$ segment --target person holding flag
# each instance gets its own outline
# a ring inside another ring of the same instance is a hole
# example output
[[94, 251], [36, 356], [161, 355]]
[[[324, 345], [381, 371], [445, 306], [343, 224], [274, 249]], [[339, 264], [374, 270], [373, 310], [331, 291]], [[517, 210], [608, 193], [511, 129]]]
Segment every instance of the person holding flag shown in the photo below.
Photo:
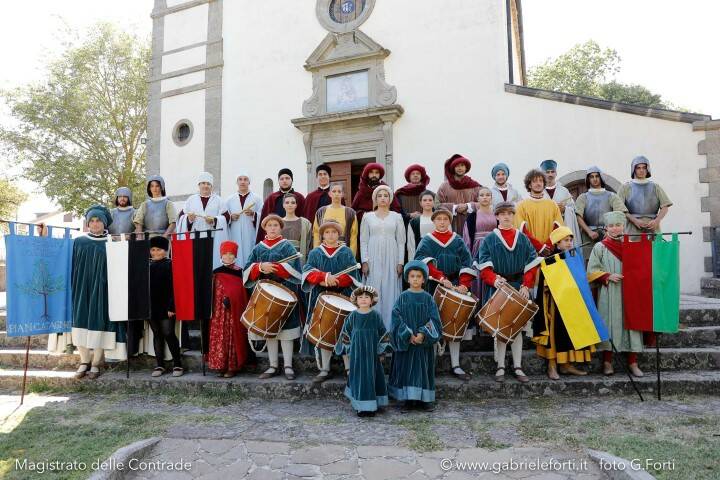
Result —
[[[575, 350], [561, 313], [543, 274], [541, 268], [539, 279], [536, 303], [540, 307], [533, 320], [532, 327], [534, 334], [531, 340], [535, 343], [538, 356], [548, 361], [547, 376], [553, 380], [560, 380], [559, 373], [580, 376], [587, 375], [587, 372], [576, 368], [573, 363], [591, 362], [591, 355], [595, 350], [594, 345], [580, 350]], [[573, 232], [566, 226], [562, 226], [552, 231], [550, 237], [555, 249], [552, 254], [564, 252], [568, 254], [573, 254]]]
[[121, 322], [111, 322], [109, 316], [107, 276], [107, 262], [106, 245], [108, 238], [107, 229], [113, 221], [110, 212], [105, 206], [95, 205], [86, 210], [85, 216], [88, 233], [74, 240], [71, 283], [72, 289], [72, 342], [78, 349], [81, 362], [75, 375], [77, 379], [87, 376], [92, 380], [101, 375], [100, 369], [106, 352], [109, 357], [123, 359], [127, 357], [125, 323]]
[[605, 214], [604, 221], [607, 231], [606, 237], [594, 246], [590, 256], [587, 268], [588, 280], [600, 283], [597, 303], [598, 309], [608, 329], [610, 340], [599, 345], [598, 350], [603, 351], [603, 374], [608, 375], [614, 374], [612, 362], [613, 345], [618, 352], [627, 352], [627, 363], [631, 374], [636, 377], [644, 377], [643, 373], [638, 366], [637, 352], [643, 352], [643, 332], [625, 329], [624, 320], [624, 302], [633, 299], [625, 299], [623, 295], [623, 237], [626, 219], [624, 212], [614, 211]]

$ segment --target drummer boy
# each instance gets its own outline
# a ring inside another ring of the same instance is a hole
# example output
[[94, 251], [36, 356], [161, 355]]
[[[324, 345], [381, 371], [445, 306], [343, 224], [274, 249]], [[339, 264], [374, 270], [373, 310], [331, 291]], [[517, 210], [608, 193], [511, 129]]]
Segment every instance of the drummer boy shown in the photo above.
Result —
[[[313, 379], [313, 383], [322, 383], [331, 378], [330, 367], [332, 351], [316, 347], [312, 348], [307, 334], [313, 323], [318, 300], [324, 293], [334, 293], [343, 295], [347, 297], [351, 296], [353, 286], [358, 287], [362, 285], [359, 280], [359, 273], [357, 269], [352, 269], [357, 263], [354, 255], [349, 247], [339, 243], [339, 237], [344, 233], [339, 223], [332, 221], [325, 221], [319, 228], [319, 234], [322, 239], [322, 244], [311, 250], [303, 267], [302, 282], [302, 290], [309, 295], [307, 316], [301, 349], [301, 353], [319, 355], [319, 374]], [[350, 369], [350, 360], [346, 353], [343, 357], [346, 377]], [[329, 331], [325, 341], [335, 341]]]
[[[502, 283], [509, 283], [513, 288], [517, 289], [523, 298], [530, 299], [530, 290], [534, 285], [537, 268], [541, 261], [527, 236], [513, 227], [515, 208], [514, 204], [509, 202], [500, 202], [494, 207], [494, 212], [498, 221], [498, 227], [486, 238], [482, 244], [475, 262], [475, 267], [480, 273], [481, 280], [490, 287], [490, 295], [494, 294]], [[513, 362], [513, 374], [522, 384], [530, 381], [521, 368], [523, 339], [522, 331], [513, 340], [511, 346]], [[495, 358], [497, 362], [497, 368], [495, 376], [496, 381], [503, 382], [505, 378], [505, 357], [507, 344], [496, 337], [495, 348]]]
[[[473, 267], [472, 255], [462, 238], [451, 230], [452, 213], [445, 209], [438, 209], [432, 215], [434, 231], [423, 237], [415, 253], [415, 259], [423, 262], [428, 266], [430, 279], [435, 281], [428, 282], [428, 291], [432, 295], [438, 284], [466, 295], [477, 275]], [[452, 372], [457, 378], [466, 381], [470, 381], [470, 375], [460, 368], [460, 340], [453, 342], [449, 342]], [[475, 328], [467, 328], [463, 340], [470, 340], [475, 332]]]

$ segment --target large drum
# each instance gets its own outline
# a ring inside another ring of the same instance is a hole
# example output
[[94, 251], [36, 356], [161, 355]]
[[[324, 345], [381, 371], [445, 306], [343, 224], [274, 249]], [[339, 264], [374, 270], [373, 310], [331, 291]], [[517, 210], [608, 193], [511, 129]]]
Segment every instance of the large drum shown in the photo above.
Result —
[[309, 328], [307, 334], [307, 338], [312, 344], [321, 349], [332, 351], [338, 339], [346, 318], [353, 311], [357, 309], [347, 296], [335, 293], [328, 292], [320, 294], [314, 308]]
[[519, 292], [508, 283], [503, 283], [479, 311], [476, 318], [479, 325], [483, 331], [506, 342], [511, 341], [525, 326], [533, 317], [538, 310], [538, 306], [530, 300], [521, 296]]
[[445, 287], [438, 285], [433, 296], [434, 300], [437, 305], [442, 325], [442, 332], [444, 339], [450, 342], [456, 342], [462, 340], [478, 301], [471, 293], [463, 294]]
[[297, 297], [293, 291], [278, 283], [268, 280], [261, 280], [256, 284], [245, 311], [240, 320], [251, 333], [264, 338], [276, 338], [298, 302]]

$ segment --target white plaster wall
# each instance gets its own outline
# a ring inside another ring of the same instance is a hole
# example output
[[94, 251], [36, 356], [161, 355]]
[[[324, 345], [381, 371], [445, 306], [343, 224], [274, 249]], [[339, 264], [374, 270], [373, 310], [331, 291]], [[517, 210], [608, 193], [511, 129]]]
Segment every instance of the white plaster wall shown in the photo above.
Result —
[[187, 3], [192, 0], [166, 0], [166, 6], [169, 8], [186, 3]]
[[[160, 171], [166, 181], [168, 195], [174, 196], [194, 193], [197, 189], [197, 175], [204, 170], [205, 128], [205, 89], [165, 98], [161, 102], [162, 119], [161, 124]], [[172, 131], [177, 122], [183, 119], [191, 120], [193, 127], [193, 133], [190, 142], [183, 146], [178, 146], [173, 142]]]
[[168, 51], [194, 44], [207, 41], [208, 15], [208, 4], [203, 4], [164, 16], [164, 51]]
[[[666, 188], [675, 203], [663, 226], [676, 230], [694, 230], [694, 236], [682, 239], [683, 292], [698, 292], [704, 256], [709, 255], [709, 247], [702, 242], [701, 227], [709, 223], [709, 216], [700, 212], [700, 197], [706, 194], [707, 187], [698, 183], [697, 169], [705, 159], [695, 153], [702, 133], [693, 133], [691, 125], [507, 94], [503, 88], [508, 76], [504, 0], [453, 0], [451, 9], [431, 1], [396, 0], [379, 2], [362, 30], [393, 53], [386, 61], [386, 81], [398, 88], [398, 101], [405, 109], [405, 114], [394, 126], [395, 187], [404, 182], [402, 172], [411, 163], [425, 164], [432, 179], [430, 187], [436, 189], [442, 179], [442, 163], [455, 152], [467, 155], [474, 163], [471, 174], [482, 183], [489, 184], [491, 165], [500, 160], [511, 165], [511, 183], [522, 188], [522, 175], [547, 157], [558, 160], [560, 175], [596, 164], [621, 181], [628, 180], [630, 158], [642, 152], [654, 162], [653, 177]], [[302, 68], [305, 60], [325, 36], [314, 15], [315, 0], [295, 0], [295, 8], [275, 9], [270, 16], [264, 3], [251, 0], [224, 2], [224, 61], [223, 96], [222, 195], [233, 191], [235, 174], [241, 169], [253, 176], [253, 188], [261, 193], [263, 179], [276, 177], [277, 169], [287, 166], [294, 170], [297, 190], [306, 191], [306, 157], [301, 135], [289, 121], [301, 115], [302, 101], [311, 95], [311, 74]]]
[[205, 80], [205, 70], [174, 77], [161, 81], [161, 92], [163, 92], [186, 87], [203, 83]]
[[285, 166], [293, 168], [295, 183], [299, 191], [305, 191], [307, 182], [304, 147], [301, 133], [290, 124], [290, 119], [301, 116], [302, 101], [312, 94], [311, 75], [303, 69], [304, 62], [327, 32], [320, 27], [314, 15], [315, 0], [293, 0], [291, 8], [269, 8], [265, 3], [252, 0], [238, 0], [223, 3], [223, 36], [224, 66], [223, 70], [222, 189], [223, 197], [234, 190], [234, 180], [238, 170], [246, 171], [251, 177], [253, 190], [262, 193], [263, 179], [272, 178], [276, 185], [277, 170]]
[[202, 45], [197, 47], [169, 54], [163, 56], [162, 61], [162, 72], [163, 74], [176, 71], [187, 68], [205, 64], [206, 60], [206, 45]]

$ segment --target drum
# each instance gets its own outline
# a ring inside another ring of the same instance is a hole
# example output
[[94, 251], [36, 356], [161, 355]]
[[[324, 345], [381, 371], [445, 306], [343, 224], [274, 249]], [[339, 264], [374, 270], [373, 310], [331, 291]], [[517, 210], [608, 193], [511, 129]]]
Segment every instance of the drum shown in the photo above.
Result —
[[298, 302], [296, 294], [285, 286], [270, 280], [261, 280], [256, 284], [245, 311], [241, 317], [241, 321], [250, 332], [264, 338], [276, 338]]
[[478, 323], [482, 330], [507, 342], [511, 341], [535, 315], [539, 307], [530, 300], [522, 297], [519, 292], [508, 283], [503, 283], [479, 311], [476, 317]]
[[338, 339], [346, 318], [353, 311], [357, 309], [347, 296], [335, 293], [328, 292], [320, 294], [314, 308], [309, 328], [306, 336], [309, 341], [318, 348], [331, 351], [333, 350]]
[[434, 300], [437, 305], [442, 325], [442, 333], [444, 338], [450, 342], [456, 342], [462, 340], [478, 301], [471, 293], [465, 294], [438, 285], [433, 296]]

